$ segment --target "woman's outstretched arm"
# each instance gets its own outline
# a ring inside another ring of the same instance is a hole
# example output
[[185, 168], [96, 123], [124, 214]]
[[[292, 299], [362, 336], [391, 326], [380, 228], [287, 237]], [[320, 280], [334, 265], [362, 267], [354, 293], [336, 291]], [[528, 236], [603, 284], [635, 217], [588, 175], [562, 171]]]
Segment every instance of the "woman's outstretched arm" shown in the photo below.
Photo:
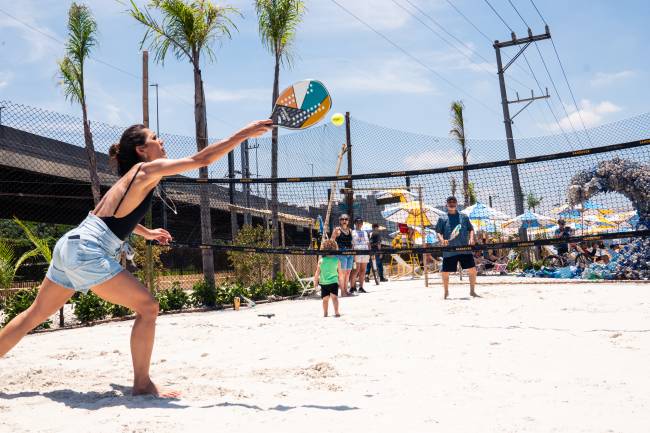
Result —
[[141, 171], [149, 178], [151, 179], [178, 174], [210, 165], [221, 158], [245, 140], [263, 135], [271, 130], [272, 121], [269, 119], [252, 122], [248, 125], [227, 139], [221, 140], [212, 144], [190, 157], [175, 159], [168, 159], [162, 158], [143, 164]]

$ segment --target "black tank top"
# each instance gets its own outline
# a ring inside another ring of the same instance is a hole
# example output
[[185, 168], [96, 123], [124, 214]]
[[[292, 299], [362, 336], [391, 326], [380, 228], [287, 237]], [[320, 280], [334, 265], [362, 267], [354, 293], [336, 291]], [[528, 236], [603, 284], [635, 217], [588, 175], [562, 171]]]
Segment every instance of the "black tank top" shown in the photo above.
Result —
[[[122, 240], [124, 240], [128, 237], [143, 218], [151, 206], [152, 198], [154, 190], [152, 189], [143, 200], [132, 212], [125, 216], [120, 218], [112, 217], [100, 217], [100, 218], [116, 236]], [[142, 164], [140, 164], [135, 174], [131, 180], [123, 196], [119, 202], [114, 212], [114, 216], [116, 214], [124, 198], [128, 192], [134, 180], [141, 168]]]
[[340, 249], [351, 249], [352, 247], [352, 233], [351, 228], [347, 234], [339, 227], [340, 234], [338, 235], [336, 240], [338, 245]]

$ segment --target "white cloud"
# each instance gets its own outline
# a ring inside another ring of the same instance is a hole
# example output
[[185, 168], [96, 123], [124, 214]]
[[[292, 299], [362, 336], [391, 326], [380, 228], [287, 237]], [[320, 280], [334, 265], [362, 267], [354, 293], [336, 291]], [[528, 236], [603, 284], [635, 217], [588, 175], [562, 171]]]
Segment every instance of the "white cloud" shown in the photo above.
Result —
[[0, 89], [8, 85], [12, 78], [13, 78], [13, 74], [11, 72], [1, 71], [0, 72]]
[[26, 63], [31, 63], [39, 61], [47, 57], [52, 57], [53, 53], [62, 52], [61, 45], [51, 38], [61, 39], [56, 34], [46, 27], [39, 25], [37, 21], [41, 19], [44, 11], [37, 4], [25, 1], [12, 3], [11, 14], [16, 19], [0, 13], [0, 29], [6, 29], [14, 34], [20, 35], [19, 39], [28, 46], [20, 49], [25, 55], [21, 56], [21, 60]]
[[[402, 28], [413, 18], [407, 11], [397, 5], [391, 0], [336, 0], [340, 5], [377, 30], [393, 30]], [[341, 8], [331, 1], [315, 1], [307, 3], [307, 11], [303, 31], [331, 32], [362, 29], [369, 31], [364, 25]], [[429, 8], [437, 6], [437, 1], [421, 1], [411, 0], [413, 4], [424, 9], [423, 4]], [[404, 7], [416, 13], [407, 3], [401, 2]]]
[[441, 70], [466, 70], [474, 72], [486, 72], [496, 74], [496, 63], [487, 62], [474, 54], [475, 50], [475, 45], [470, 42], [465, 42], [465, 46], [454, 43], [458, 50], [453, 49], [444, 44], [445, 50], [436, 51], [420, 55], [424, 58], [429, 60], [425, 61], [434, 68]]
[[637, 75], [637, 71], [633, 70], [624, 70], [616, 72], [597, 72], [594, 77], [590, 80], [590, 84], [595, 87], [600, 87], [609, 85], [615, 82], [627, 79], [633, 77]]
[[[560, 119], [559, 124], [565, 130], [571, 130], [572, 123], [577, 128], [582, 127], [581, 118], [587, 128], [601, 124], [606, 117], [616, 112], [620, 112], [623, 108], [609, 101], [603, 101], [597, 104], [593, 104], [590, 100], [585, 99], [580, 102], [581, 107], [577, 112], [574, 107], [572, 112], [568, 106], [569, 115]], [[560, 132], [560, 127], [555, 123], [545, 124], [539, 126], [553, 132]]]
[[424, 169], [442, 165], [445, 166], [451, 166], [462, 163], [462, 159], [459, 151], [454, 151], [450, 149], [439, 151], [430, 150], [410, 155], [404, 158], [403, 163], [407, 170], [411, 170]]
[[269, 100], [271, 94], [269, 89], [259, 88], [247, 88], [232, 90], [218, 89], [207, 86], [206, 95], [206, 100], [214, 102], [229, 102], [252, 101], [265, 101]]
[[328, 76], [322, 77], [333, 91], [338, 91], [366, 93], [385, 93], [430, 94], [437, 93], [436, 88], [430, 78], [430, 73], [408, 59], [396, 58], [389, 59], [383, 58], [379, 61], [367, 60], [350, 63], [339, 68], [332, 68], [333, 72]]

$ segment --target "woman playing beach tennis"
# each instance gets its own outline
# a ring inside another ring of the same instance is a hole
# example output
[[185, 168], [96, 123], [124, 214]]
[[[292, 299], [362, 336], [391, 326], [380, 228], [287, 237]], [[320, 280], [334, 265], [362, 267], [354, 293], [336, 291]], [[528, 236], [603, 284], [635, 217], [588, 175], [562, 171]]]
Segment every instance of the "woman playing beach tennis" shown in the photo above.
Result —
[[144, 286], [118, 263], [118, 257], [125, 240], [132, 232], [145, 238], [167, 244], [173, 237], [164, 229], [147, 229], [139, 224], [151, 205], [153, 190], [162, 178], [207, 166], [221, 158], [246, 139], [260, 136], [271, 130], [272, 120], [252, 122], [229, 138], [212, 144], [190, 157], [179, 159], [167, 159], [162, 140], [152, 131], [141, 125], [133, 125], [125, 130], [119, 143], [111, 147], [110, 156], [116, 164], [120, 178], [109, 190], [95, 208], [79, 226], [64, 235], [57, 243], [53, 251], [51, 264], [34, 303], [26, 310], [17, 316], [0, 331], [0, 358], [4, 355], [30, 331], [56, 312], [76, 291], [84, 293], [91, 290], [106, 301], [127, 307], [137, 313], [131, 336], [131, 347], [134, 376], [133, 395], [149, 394], [161, 397], [176, 397], [180, 393], [160, 390], [150, 379], [149, 370], [154, 340], [158, 303]]

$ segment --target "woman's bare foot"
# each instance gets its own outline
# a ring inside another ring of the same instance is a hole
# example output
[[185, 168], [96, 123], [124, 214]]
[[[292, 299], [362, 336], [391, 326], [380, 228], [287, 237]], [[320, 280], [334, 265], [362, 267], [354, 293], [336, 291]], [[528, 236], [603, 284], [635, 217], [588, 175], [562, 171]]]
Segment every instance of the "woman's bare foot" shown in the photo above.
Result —
[[449, 293], [446, 289], [444, 292], [444, 297], [442, 298], [446, 300], [448, 298], [449, 294]]
[[471, 297], [482, 297], [476, 293], [477, 292], [471, 291], [470, 294]]
[[145, 395], [152, 395], [159, 398], [177, 398], [182, 394], [178, 391], [168, 390], [160, 388], [156, 385], [150, 380], [146, 384], [142, 386], [138, 386], [134, 385], [132, 392], [132, 396]]

